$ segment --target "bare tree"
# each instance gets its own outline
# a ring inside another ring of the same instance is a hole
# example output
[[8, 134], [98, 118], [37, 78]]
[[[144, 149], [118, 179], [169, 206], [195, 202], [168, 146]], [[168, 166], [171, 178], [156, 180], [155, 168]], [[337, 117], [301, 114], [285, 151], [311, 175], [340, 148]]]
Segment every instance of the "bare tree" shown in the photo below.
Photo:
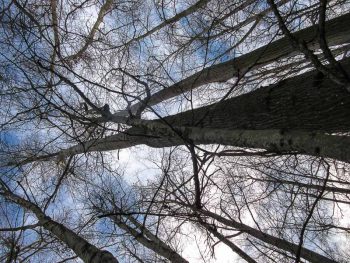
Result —
[[190, 239], [203, 240], [196, 250], [203, 261], [214, 260], [217, 246], [225, 246], [242, 261], [250, 262], [349, 262], [350, 255], [346, 248], [350, 226], [343, 220], [349, 212], [350, 112], [349, 85], [350, 3], [342, 0], [300, 1], [296, 0], [264, 1], [130, 1], [116, 0], [75, 2], [6, 0], [1, 3], [0, 80], [0, 122], [1, 198], [0, 259], [5, 262], [39, 261], [60, 262], [80, 260], [88, 262], [191, 262], [186, 247]]

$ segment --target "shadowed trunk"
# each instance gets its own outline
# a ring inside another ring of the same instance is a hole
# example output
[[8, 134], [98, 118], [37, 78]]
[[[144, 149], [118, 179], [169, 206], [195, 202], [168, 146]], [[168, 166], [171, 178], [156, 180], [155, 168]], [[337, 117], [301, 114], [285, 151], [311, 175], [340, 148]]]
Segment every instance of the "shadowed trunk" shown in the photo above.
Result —
[[[316, 72], [312, 71], [280, 82], [274, 85], [259, 88], [255, 91], [229, 99], [219, 103], [189, 111], [165, 118], [166, 121], [175, 126], [195, 126], [208, 128], [239, 129], [283, 129], [334, 132], [350, 132], [350, 120], [349, 116], [350, 108], [350, 98], [349, 94], [344, 87], [336, 84], [331, 80]], [[342, 65], [349, 72], [350, 66], [350, 62], [348, 58]]]
[[[142, 144], [152, 147], [167, 147], [192, 142], [196, 144], [220, 144], [240, 147], [259, 148], [278, 153], [299, 153], [332, 158], [347, 162], [350, 161], [350, 136], [331, 135], [326, 133], [350, 132], [350, 96], [343, 86], [338, 85], [314, 71], [312, 71], [257, 90], [219, 103], [166, 117], [161, 121], [144, 121], [132, 120], [129, 124], [135, 126], [125, 132], [127, 134], [119, 134], [73, 147], [67, 150], [64, 155], [76, 154], [86, 151], [104, 151], [120, 149]], [[347, 71], [350, 67], [350, 60], [348, 59], [341, 63]]]

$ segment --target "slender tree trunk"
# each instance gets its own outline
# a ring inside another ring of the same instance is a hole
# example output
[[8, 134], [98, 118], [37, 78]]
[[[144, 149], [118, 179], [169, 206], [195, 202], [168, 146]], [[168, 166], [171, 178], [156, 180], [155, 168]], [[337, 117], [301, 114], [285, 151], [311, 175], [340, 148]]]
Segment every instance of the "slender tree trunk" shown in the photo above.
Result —
[[[265, 46], [259, 48], [249, 53], [220, 64], [213, 65], [170, 86], [160, 91], [153, 94], [149, 100], [147, 100], [147, 105], [152, 106], [196, 88], [209, 83], [226, 81], [249, 69], [263, 65], [280, 58], [289, 56], [298, 53], [290, 44], [288, 38], [284, 37]], [[328, 45], [332, 46], [346, 43], [350, 41], [350, 13], [326, 22], [325, 25], [325, 29]], [[315, 25], [292, 34], [297, 38], [306, 42], [309, 48], [315, 50], [319, 48], [318, 37], [317, 39], [318, 29], [318, 25]], [[131, 110], [135, 112], [146, 102], [140, 102], [132, 106]], [[123, 114], [127, 114], [127, 112], [123, 112]]]
[[[295, 255], [297, 253], [299, 246], [295, 244], [285, 240], [278, 238], [266, 233], [239, 222], [235, 221], [231, 219], [227, 219], [209, 211], [202, 210], [198, 210], [194, 208], [193, 209], [205, 216], [208, 216], [212, 218], [225, 225], [233, 227], [238, 230], [246, 233], [258, 239], [275, 247], [291, 253]], [[319, 254], [306, 248], [301, 248], [301, 257], [313, 263], [336, 263], [336, 261], [325, 256]]]
[[[275, 178], [267, 179], [269, 178], [252, 178], [252, 180], [254, 180], [264, 182], [274, 183], [284, 185], [294, 185], [303, 188], [319, 190], [322, 190], [323, 186], [321, 185], [310, 184], [298, 182], [296, 181], [286, 180]], [[326, 186], [325, 189], [325, 191], [334, 193], [339, 194], [350, 194], [350, 189], [337, 187], [331, 186]]]
[[201, 225], [207, 230], [211, 233], [222, 242], [232, 249], [231, 250], [237, 254], [247, 262], [252, 263], [257, 263], [256, 261], [241, 249], [227, 238], [223, 235], [220, 233], [210, 225], [206, 223], [201, 220], [199, 220]]
[[49, 217], [36, 205], [7, 190], [3, 190], [2, 194], [5, 198], [13, 202], [34, 213], [38, 220], [40, 225], [41, 225], [55, 236], [68, 247], [74, 251], [84, 262], [89, 263], [118, 263], [118, 261], [110, 252], [98, 249], [97, 247], [91, 244], [68, 228], [61, 224], [53, 220]]
[[[126, 216], [136, 228], [129, 226], [120, 216], [116, 216], [112, 215], [108, 216], [111, 220], [117, 224], [120, 228], [124, 230], [129, 234], [133, 236], [138, 242], [149, 249], [150, 249], [159, 255], [175, 263], [189, 263], [185, 259], [170, 247], [144, 227], [135, 219], [131, 216]], [[138, 229], [139, 231], [135, 230]]]

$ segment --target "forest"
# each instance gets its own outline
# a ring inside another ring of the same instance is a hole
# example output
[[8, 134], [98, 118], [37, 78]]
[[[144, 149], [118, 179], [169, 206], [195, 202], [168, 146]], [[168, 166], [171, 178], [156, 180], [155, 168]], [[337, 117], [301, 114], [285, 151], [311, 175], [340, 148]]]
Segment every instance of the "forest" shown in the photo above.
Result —
[[12, 263], [21, 262], [151, 263], [156, 262], [197, 263], [201, 262], [298, 263], [350, 263], [350, 0], [23, 0], [1, 0], [0, 9], [0, 262]]

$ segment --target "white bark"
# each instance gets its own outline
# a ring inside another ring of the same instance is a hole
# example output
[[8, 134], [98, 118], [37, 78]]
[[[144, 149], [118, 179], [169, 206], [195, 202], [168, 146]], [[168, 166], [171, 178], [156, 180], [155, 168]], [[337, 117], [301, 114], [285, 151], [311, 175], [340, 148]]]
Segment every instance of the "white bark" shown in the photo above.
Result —
[[[149, 100], [147, 100], [147, 106], [152, 106], [171, 98], [209, 83], [226, 81], [249, 69], [253, 69], [254, 67], [258, 67], [276, 60], [277, 59], [293, 55], [297, 53], [294, 48], [290, 45], [288, 37], [284, 37], [265, 46], [259, 48], [249, 53], [223, 63], [217, 64], [204, 69], [203, 70], [188, 77], [181, 81], [153, 94]], [[337, 45], [347, 43], [350, 41], [350, 13], [326, 22], [325, 27], [327, 42], [329, 46]], [[319, 48], [317, 36], [318, 25], [315, 25], [292, 34], [299, 39], [305, 41], [310, 49], [315, 50]], [[142, 101], [131, 107], [131, 111], [134, 113], [146, 102]], [[118, 113], [117, 115], [128, 115], [127, 111]]]
[[5, 189], [1, 189], [1, 194], [8, 200], [13, 202], [34, 213], [38, 220], [39, 224], [58, 238], [62, 242], [68, 247], [74, 251], [84, 262], [89, 263], [118, 263], [118, 261], [110, 252], [103, 250], [98, 249], [97, 247], [91, 244], [87, 241], [62, 224], [55, 221], [46, 215], [38, 206], [31, 202], [26, 200], [19, 196]]
[[108, 217], [117, 224], [120, 228], [124, 230], [129, 234], [133, 236], [138, 242], [149, 249], [150, 249], [159, 255], [175, 263], [189, 263], [185, 259], [165, 243], [153, 234], [135, 219], [131, 216], [127, 216], [128, 220], [133, 224], [134, 224], [135, 228], [128, 225], [125, 221], [121, 216], [112, 215]]
[[[227, 219], [209, 211], [203, 210], [199, 210], [201, 211], [195, 210], [206, 216], [208, 216], [212, 218], [225, 225], [230, 226], [238, 230], [246, 233], [266, 243], [295, 255], [300, 247], [295, 244], [290, 242], [261, 231], [244, 224], [231, 219]], [[301, 257], [313, 263], [336, 263], [336, 261], [313, 251], [303, 247], [301, 250]]]
[[[350, 162], [350, 136], [344, 136], [328, 135], [320, 133], [298, 131], [264, 130], [231, 130], [204, 128], [188, 127], [174, 127], [175, 131], [173, 129], [158, 123], [150, 122], [151, 125], [156, 124], [152, 129], [130, 129], [128, 134], [118, 134], [102, 139], [87, 142], [83, 144], [74, 146], [59, 153], [66, 156], [88, 152], [117, 150], [138, 145], [147, 145], [151, 147], [158, 148], [180, 145], [191, 142], [198, 144], [219, 144], [239, 147], [258, 148], [278, 153], [297, 153], [331, 158], [346, 162]], [[163, 126], [160, 128], [153, 128], [156, 126]]]

